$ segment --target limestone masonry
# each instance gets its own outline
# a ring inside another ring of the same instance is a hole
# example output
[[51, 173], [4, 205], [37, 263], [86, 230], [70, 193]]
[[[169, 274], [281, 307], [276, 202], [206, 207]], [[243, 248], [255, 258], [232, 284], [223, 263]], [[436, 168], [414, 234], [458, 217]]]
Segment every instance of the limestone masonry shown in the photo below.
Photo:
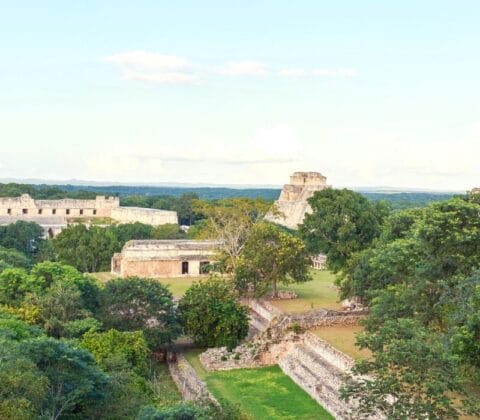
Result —
[[35, 200], [26, 193], [18, 197], [10, 197], [0, 198], [0, 225], [10, 224], [20, 220], [31, 221], [40, 224], [49, 236], [54, 236], [70, 223], [78, 221], [99, 218], [110, 218], [121, 223], [139, 222], [152, 225], [177, 224], [178, 220], [176, 212], [163, 210], [131, 207], [120, 207], [119, 197], [110, 197], [98, 196], [94, 199], [89, 200], [77, 199]]
[[215, 257], [220, 244], [216, 241], [182, 240], [133, 240], [127, 242], [120, 253], [115, 253], [112, 259], [111, 270], [113, 274], [117, 274], [123, 277], [132, 276], [136, 276], [153, 278], [172, 277], [197, 276], [208, 273], [208, 269], [212, 261], [215, 261]]
[[290, 178], [290, 184], [285, 184], [279, 198], [275, 203], [279, 214], [271, 214], [267, 215], [266, 219], [285, 226], [292, 229], [296, 229], [303, 221], [305, 214], [311, 212], [311, 208], [307, 201], [316, 192], [330, 187], [326, 182], [328, 178], [317, 172], [295, 172]]

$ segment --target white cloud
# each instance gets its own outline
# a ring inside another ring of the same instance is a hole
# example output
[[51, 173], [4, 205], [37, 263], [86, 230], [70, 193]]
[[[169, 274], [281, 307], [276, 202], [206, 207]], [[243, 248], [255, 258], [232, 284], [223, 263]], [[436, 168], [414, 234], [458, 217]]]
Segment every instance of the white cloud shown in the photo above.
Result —
[[236, 62], [229, 62], [222, 66], [215, 69], [215, 71], [217, 74], [229, 76], [262, 76], [267, 74], [266, 66], [262, 63], [255, 61], [240, 61]]
[[147, 70], [159, 70], [176, 71], [185, 69], [191, 67], [191, 65], [189, 61], [180, 57], [170, 55], [166, 55], [144, 51], [133, 51], [129, 52], [121, 53], [108, 56], [103, 58], [103, 61], [119, 65], [127, 68]]
[[307, 72], [304, 69], [300, 68], [286, 68], [288, 69], [283, 69], [278, 72], [278, 75], [286, 77], [289, 77], [298, 78], [307, 76]]
[[194, 75], [186, 73], [157, 73], [135, 72], [125, 72], [123, 76], [123, 80], [133, 80], [159, 84], [191, 84], [195, 82], [196, 78]]

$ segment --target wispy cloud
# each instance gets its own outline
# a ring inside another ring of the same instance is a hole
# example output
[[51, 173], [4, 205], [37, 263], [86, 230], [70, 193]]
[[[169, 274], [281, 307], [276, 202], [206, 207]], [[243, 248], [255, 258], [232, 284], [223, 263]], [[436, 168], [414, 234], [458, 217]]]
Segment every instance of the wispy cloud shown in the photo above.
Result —
[[256, 61], [238, 61], [236, 62], [229, 62], [215, 69], [215, 73], [222, 75], [229, 76], [262, 76], [268, 74], [266, 67], [263, 63]]
[[102, 58], [103, 62], [114, 64], [120, 68], [123, 80], [132, 80], [158, 84], [193, 84], [209, 78], [213, 75], [229, 77], [257, 77], [275, 74], [281, 77], [294, 79], [307, 78], [350, 78], [356, 75], [355, 69], [345, 68], [319, 68], [311, 70], [300, 67], [289, 67], [281, 69], [276, 69], [260, 61], [250, 60], [230, 61], [218, 66], [205, 66], [194, 64], [190, 60], [178, 56], [161, 54], [140, 50], [118, 53]]

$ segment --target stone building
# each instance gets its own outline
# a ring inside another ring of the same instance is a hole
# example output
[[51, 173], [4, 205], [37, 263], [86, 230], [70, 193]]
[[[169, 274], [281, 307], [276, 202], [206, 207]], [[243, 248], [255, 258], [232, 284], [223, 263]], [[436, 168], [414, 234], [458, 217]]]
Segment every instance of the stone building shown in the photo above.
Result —
[[316, 269], [317, 270], [326, 270], [326, 268], [327, 256], [324, 254], [318, 254], [311, 257], [312, 264], [312, 268]]
[[316, 192], [330, 187], [327, 183], [327, 178], [318, 172], [295, 172], [290, 178], [290, 184], [285, 184], [279, 198], [275, 203], [279, 214], [268, 214], [266, 219], [285, 226], [292, 229], [296, 229], [303, 221], [305, 214], [312, 211], [307, 201]]
[[176, 212], [172, 211], [131, 207], [120, 207], [119, 197], [110, 197], [98, 196], [94, 199], [89, 200], [79, 199], [35, 200], [26, 193], [18, 197], [8, 197], [0, 198], [0, 225], [5, 225], [21, 220], [36, 222], [41, 225], [49, 236], [54, 236], [70, 223], [85, 221], [97, 218], [109, 218], [121, 223], [139, 222], [154, 225], [160, 225], [169, 223], [176, 224], [178, 220]]
[[471, 191], [472, 194], [480, 194], [480, 187], [476, 187], [478, 188], [473, 188]]
[[182, 240], [133, 240], [127, 242], [120, 253], [114, 254], [111, 265], [111, 272], [123, 277], [132, 276], [137, 276], [151, 278], [164, 278], [173, 277], [196, 276], [207, 274], [207, 269], [216, 258], [220, 242], [216, 241]]

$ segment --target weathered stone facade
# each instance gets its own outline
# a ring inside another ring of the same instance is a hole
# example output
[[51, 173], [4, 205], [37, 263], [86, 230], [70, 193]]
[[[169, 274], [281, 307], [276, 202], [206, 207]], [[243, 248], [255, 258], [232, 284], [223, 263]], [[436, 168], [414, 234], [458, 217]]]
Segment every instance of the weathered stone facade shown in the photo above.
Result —
[[326, 270], [327, 266], [326, 267], [327, 260], [327, 256], [324, 254], [318, 254], [311, 257], [312, 264], [312, 268], [316, 269], [317, 270]]
[[121, 276], [138, 276], [152, 278], [158, 278], [192, 276], [197, 276], [207, 274], [206, 269], [215, 259], [220, 243], [216, 241], [176, 240], [134, 240], [126, 243], [121, 252], [113, 255], [111, 272]]
[[295, 172], [290, 178], [290, 184], [285, 184], [279, 198], [275, 203], [278, 214], [271, 213], [267, 215], [266, 219], [285, 226], [292, 229], [296, 229], [303, 221], [305, 214], [312, 211], [307, 201], [316, 192], [331, 187], [326, 184], [327, 178], [318, 172]]
[[[267, 302], [260, 300], [247, 301], [251, 309], [251, 328], [257, 334], [250, 334], [251, 341], [240, 345], [230, 353], [225, 347], [210, 349], [200, 355], [200, 361], [207, 370], [228, 370], [242, 368], [252, 368], [276, 364], [303, 389], [337, 419], [352, 418], [351, 414], [355, 407], [355, 403], [346, 403], [339, 398], [339, 390], [343, 383], [345, 375], [349, 373], [353, 364], [352, 359], [312, 333], [303, 331], [317, 326], [346, 325], [356, 324], [366, 315], [366, 311], [339, 311], [321, 310], [298, 314], [284, 314]], [[378, 415], [370, 418], [380, 418]]]
[[182, 396], [182, 399], [186, 401], [194, 401], [202, 403], [204, 402], [208, 403], [209, 402], [218, 405], [217, 401], [209, 391], [205, 382], [200, 379], [194, 369], [182, 354], [176, 354], [175, 357], [167, 357], [169, 370], [174, 381]]
[[10, 197], [0, 198], [0, 225], [10, 224], [20, 220], [36, 222], [41, 225], [49, 236], [54, 236], [70, 223], [98, 218], [110, 218], [121, 223], [139, 222], [153, 225], [172, 224], [178, 224], [177, 212], [171, 211], [131, 207], [120, 207], [119, 197], [110, 197], [98, 196], [94, 199], [89, 200], [77, 199], [35, 200], [26, 193], [18, 197]]
[[472, 194], [480, 194], [480, 187], [476, 187], [478, 188], [473, 188], [471, 191]]

